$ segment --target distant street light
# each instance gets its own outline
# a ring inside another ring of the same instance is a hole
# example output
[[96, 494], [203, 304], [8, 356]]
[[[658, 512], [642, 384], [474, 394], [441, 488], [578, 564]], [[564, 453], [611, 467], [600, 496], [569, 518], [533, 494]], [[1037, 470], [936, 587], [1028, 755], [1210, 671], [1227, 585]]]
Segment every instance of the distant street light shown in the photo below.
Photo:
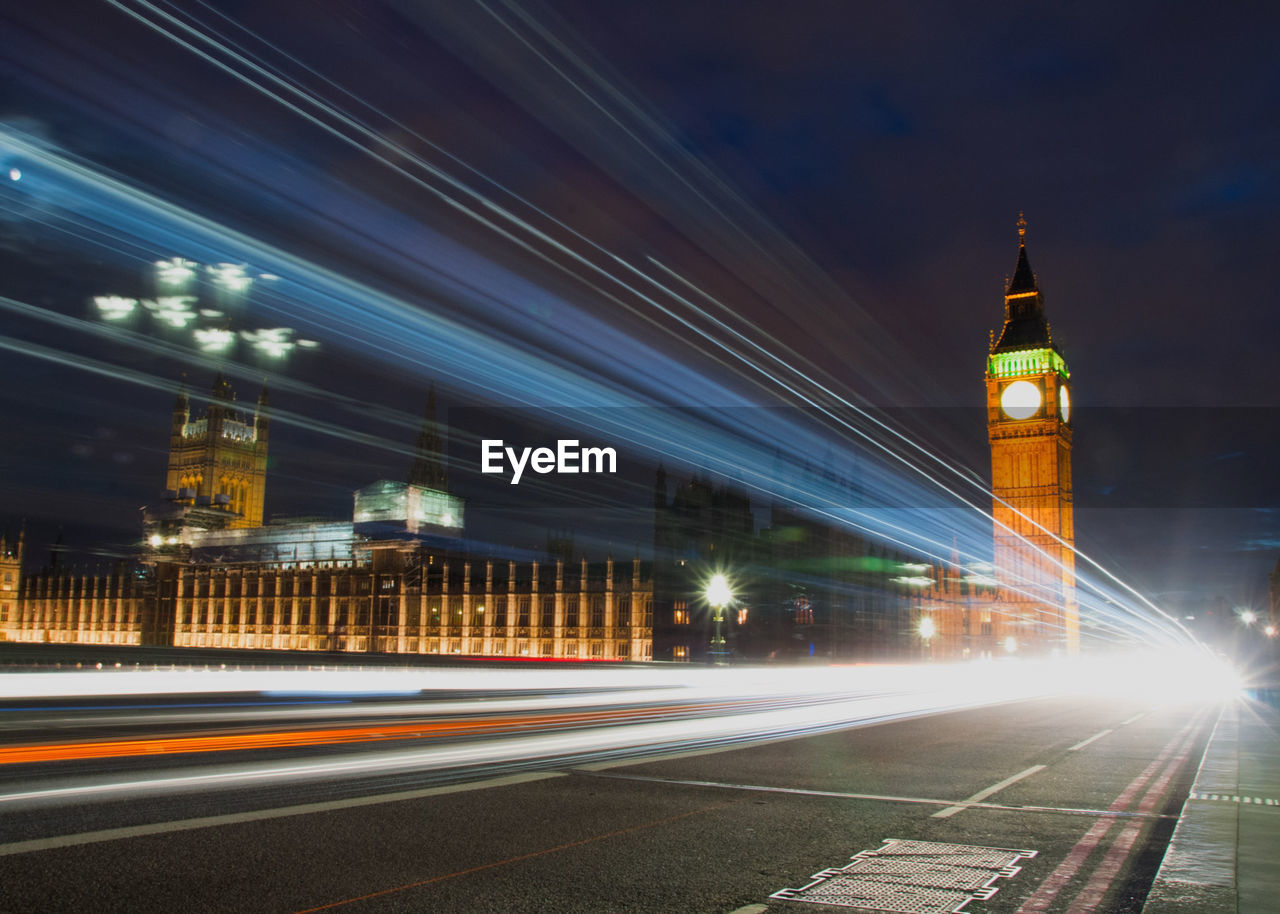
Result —
[[1240, 617], [1241, 621], [1247, 626], [1252, 625], [1257, 619], [1257, 615], [1251, 610], [1247, 609], [1241, 612]]
[[1272, 638], [1276, 636], [1277, 631], [1277, 627], [1273, 624], [1265, 627], [1264, 631], [1267, 637]]
[[932, 660], [932, 644], [931, 639], [936, 633], [936, 626], [931, 616], [926, 616], [922, 617], [918, 625], [918, 632], [923, 642], [922, 646], [924, 659], [928, 660]]
[[704, 597], [713, 610], [714, 634], [711, 646], [712, 660], [717, 664], [724, 664], [726, 655], [725, 640], [723, 631], [724, 609], [733, 601], [733, 594], [727, 578], [723, 573], [716, 573], [711, 578], [704, 591]]

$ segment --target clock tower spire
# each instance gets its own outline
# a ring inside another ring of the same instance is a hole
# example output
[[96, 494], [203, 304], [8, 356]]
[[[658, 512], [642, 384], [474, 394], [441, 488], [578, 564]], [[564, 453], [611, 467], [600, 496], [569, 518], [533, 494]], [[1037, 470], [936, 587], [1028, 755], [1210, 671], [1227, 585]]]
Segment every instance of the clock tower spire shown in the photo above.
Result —
[[1025, 241], [1027, 221], [1019, 215], [1019, 258], [1004, 295], [1004, 324], [998, 335], [992, 334], [986, 370], [988, 433], [991, 451], [994, 528], [994, 561], [1001, 590], [990, 619], [982, 620], [982, 651], [1078, 652], [1079, 620], [1075, 598], [1074, 537], [1071, 461], [1072, 445], [1070, 371], [1053, 337], [1045, 314], [1044, 299], [1028, 260]]

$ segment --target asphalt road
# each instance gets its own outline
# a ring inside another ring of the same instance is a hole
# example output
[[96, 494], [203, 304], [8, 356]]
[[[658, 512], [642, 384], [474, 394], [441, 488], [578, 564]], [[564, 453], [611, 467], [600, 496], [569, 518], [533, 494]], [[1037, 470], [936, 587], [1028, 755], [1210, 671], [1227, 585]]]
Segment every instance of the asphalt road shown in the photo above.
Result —
[[[199, 787], [77, 800], [69, 795], [15, 804], [0, 813], [0, 909], [7, 911], [307, 911], [682, 912], [834, 910], [768, 896], [811, 883], [811, 876], [893, 838], [1032, 851], [1013, 874], [993, 880], [994, 896], [969, 902], [965, 912], [1139, 911], [1217, 714], [1213, 706], [1152, 707], [1151, 702], [1076, 698], [1028, 700], [642, 762], [611, 757], [592, 748], [522, 762], [502, 759], [422, 773], [401, 770], [364, 778], [313, 778], [301, 784], [242, 784], [211, 792]], [[8, 796], [71, 781], [83, 785], [169, 772], [180, 761], [188, 772], [214, 771], [204, 753], [174, 756], [128, 756], [12, 764], [0, 777]], [[91, 720], [66, 712], [44, 741], [75, 745], [103, 738]], [[129, 715], [131, 739], [173, 738], [175, 723]], [[298, 748], [241, 749], [239, 758], [294, 764]], [[358, 759], [386, 744], [361, 742], [328, 749], [325, 758]], [[501, 741], [507, 736], [470, 733], [449, 735], [447, 744], [466, 748]], [[362, 708], [345, 721], [388, 723], [378, 709]], [[29, 744], [32, 734], [19, 726], [4, 737], [7, 744]], [[713, 717], [694, 717], [692, 729], [710, 728]], [[219, 732], [243, 735], [243, 721]], [[595, 732], [570, 727], [561, 736]]]

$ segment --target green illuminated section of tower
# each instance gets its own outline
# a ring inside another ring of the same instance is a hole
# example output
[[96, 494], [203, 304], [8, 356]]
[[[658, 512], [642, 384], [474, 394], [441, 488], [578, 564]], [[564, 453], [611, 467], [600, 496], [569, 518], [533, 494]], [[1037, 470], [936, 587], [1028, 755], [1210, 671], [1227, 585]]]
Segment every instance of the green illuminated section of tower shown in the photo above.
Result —
[[1016, 351], [996, 352], [989, 355], [988, 373], [994, 377], [1008, 377], [1055, 372], [1064, 378], [1070, 378], [1070, 372], [1062, 356], [1053, 348], [1043, 348]]

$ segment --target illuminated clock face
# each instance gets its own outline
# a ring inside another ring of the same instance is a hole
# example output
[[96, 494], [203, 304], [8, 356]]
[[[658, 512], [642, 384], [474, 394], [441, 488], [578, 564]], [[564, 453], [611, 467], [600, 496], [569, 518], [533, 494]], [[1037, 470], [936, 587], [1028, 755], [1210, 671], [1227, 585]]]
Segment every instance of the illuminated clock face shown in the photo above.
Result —
[[1067, 387], [1064, 385], [1059, 387], [1059, 401], [1062, 418], [1064, 422], [1069, 422], [1070, 406], [1070, 399]]
[[1005, 387], [1001, 394], [1001, 407], [1006, 416], [1013, 419], [1024, 419], [1029, 418], [1036, 414], [1042, 404], [1042, 395], [1038, 386], [1026, 380], [1018, 380]]

